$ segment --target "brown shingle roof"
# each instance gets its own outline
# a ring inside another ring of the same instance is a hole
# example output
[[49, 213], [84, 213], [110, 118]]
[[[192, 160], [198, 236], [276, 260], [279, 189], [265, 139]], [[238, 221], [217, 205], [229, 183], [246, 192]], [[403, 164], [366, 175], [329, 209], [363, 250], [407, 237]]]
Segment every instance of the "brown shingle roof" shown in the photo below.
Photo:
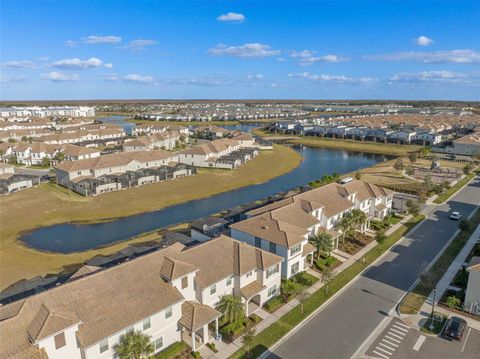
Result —
[[160, 271], [161, 276], [168, 281], [172, 281], [179, 278], [184, 276], [189, 273], [196, 271], [198, 268], [193, 265], [189, 263], [184, 262], [180, 260], [169, 258], [171, 257], [165, 257], [162, 265]]
[[257, 294], [261, 291], [266, 288], [266, 287], [256, 280], [251, 283], [241, 288], [240, 289], [241, 295], [248, 300]]
[[220, 317], [222, 314], [218, 311], [209, 306], [200, 304], [200, 303], [189, 301], [187, 301], [182, 304], [182, 316], [178, 323], [191, 332], [196, 331], [205, 325]]

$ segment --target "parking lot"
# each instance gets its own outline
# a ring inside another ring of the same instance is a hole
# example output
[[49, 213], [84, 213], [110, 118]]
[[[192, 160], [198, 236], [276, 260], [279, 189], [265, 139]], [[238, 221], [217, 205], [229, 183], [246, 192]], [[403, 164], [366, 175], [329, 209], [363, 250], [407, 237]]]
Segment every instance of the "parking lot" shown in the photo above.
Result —
[[387, 327], [368, 350], [366, 354], [370, 358], [393, 359], [410, 359], [408, 358], [423, 359], [441, 358], [450, 359], [480, 359], [480, 331], [471, 328], [467, 328], [464, 334], [462, 341], [449, 340], [441, 337], [428, 336], [408, 327], [398, 319], [393, 319]]

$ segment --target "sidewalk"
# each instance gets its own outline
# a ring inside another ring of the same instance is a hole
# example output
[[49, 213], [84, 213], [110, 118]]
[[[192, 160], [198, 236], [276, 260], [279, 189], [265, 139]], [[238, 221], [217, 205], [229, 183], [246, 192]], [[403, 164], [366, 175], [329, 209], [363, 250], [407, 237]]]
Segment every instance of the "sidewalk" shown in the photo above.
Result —
[[[260, 309], [255, 313], [264, 319], [255, 327], [257, 334], [266, 329], [284, 315], [296, 307], [299, 303], [297, 299], [293, 299], [293, 300], [285, 304], [273, 313], [269, 313], [262, 309]], [[202, 357], [206, 359], [210, 358], [215, 359], [226, 359], [243, 346], [241, 337], [229, 344], [222, 343], [221, 346], [217, 345], [218, 352], [214, 353], [209, 350], [202, 350]], [[376, 246], [377, 242], [374, 240], [354, 255], [345, 261], [332, 272], [336, 275], [340, 273], [358, 261], [368, 252]], [[321, 289], [324, 285], [321, 279], [321, 274], [311, 269], [307, 269], [308, 273], [320, 279], [306, 290], [311, 294]], [[385, 233], [388, 235], [392, 233], [400, 227], [404, 223], [412, 217], [408, 215], [395, 225], [389, 228]]]
[[[480, 224], [475, 230], [463, 248], [451, 264], [442, 278], [437, 284], [437, 291], [435, 301], [435, 312], [441, 313], [451, 317], [452, 312], [445, 308], [437, 306], [439, 301], [445, 292], [458, 271], [465, 262], [468, 255], [478, 240], [480, 235]], [[420, 323], [429, 318], [431, 314], [433, 298], [433, 291], [426, 300], [418, 314], [402, 317], [406, 323], [418, 330], [420, 329]], [[453, 315], [465, 319], [470, 327], [480, 331], [480, 321], [464, 316], [455, 312]]]

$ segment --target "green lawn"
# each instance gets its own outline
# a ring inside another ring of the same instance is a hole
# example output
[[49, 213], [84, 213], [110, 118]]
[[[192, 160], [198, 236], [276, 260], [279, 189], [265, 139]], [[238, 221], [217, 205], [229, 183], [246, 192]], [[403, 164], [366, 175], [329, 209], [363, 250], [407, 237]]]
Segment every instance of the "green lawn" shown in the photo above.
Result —
[[429, 271], [422, 275], [421, 279], [414, 289], [406, 296], [400, 306], [400, 312], [406, 314], [415, 314], [419, 311], [426, 299], [437, 283], [442, 277], [452, 262], [464, 246], [480, 221], [480, 212], [478, 209], [473, 217], [469, 221], [470, 225], [470, 229], [466, 231], [461, 231], [444, 252], [432, 266]]
[[365, 262], [358, 261], [347, 269], [336, 276], [331, 282], [327, 292], [323, 287], [311, 295], [304, 303], [304, 308], [303, 313], [300, 309], [300, 305], [295, 308], [283, 316], [276, 322], [263, 331], [256, 335], [251, 346], [251, 354], [247, 355], [245, 346], [233, 354], [230, 358], [253, 358], [257, 357], [278, 341], [309, 315], [317, 309], [342, 288], [346, 285], [382, 254], [388, 250], [393, 245], [424, 218], [424, 215], [419, 215], [403, 225], [386, 239], [383, 243], [378, 245], [370, 251], [364, 256]]

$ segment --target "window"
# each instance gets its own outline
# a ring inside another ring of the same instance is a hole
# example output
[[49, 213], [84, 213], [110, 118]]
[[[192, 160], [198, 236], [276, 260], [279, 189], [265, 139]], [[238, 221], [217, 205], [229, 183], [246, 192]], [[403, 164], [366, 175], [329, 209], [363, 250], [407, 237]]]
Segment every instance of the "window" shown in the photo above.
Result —
[[163, 337], [161, 337], [159, 338], [154, 341], [154, 345], [156, 351], [157, 350], [163, 347]]
[[272, 242], [270, 242], [269, 247], [269, 251], [272, 253], [276, 253], [276, 244]]
[[188, 276], [186, 276], [182, 278], [181, 281], [181, 285], [182, 289], [184, 289], [188, 287]]
[[216, 293], [216, 284], [213, 284], [210, 288], [210, 294], [212, 295]]
[[291, 247], [290, 253], [292, 256], [299, 252], [300, 252], [301, 248], [301, 243], [299, 243]]
[[279, 270], [279, 266], [278, 264], [276, 265], [271, 267], [267, 269], [266, 277], [268, 278], [272, 275], [278, 272]]
[[292, 275], [296, 274], [299, 270], [299, 262], [295, 263], [291, 266], [291, 275]]
[[102, 341], [99, 343], [99, 349], [100, 353], [103, 353], [109, 349], [108, 340], [109, 339]]
[[66, 344], [65, 335], [63, 331], [62, 333], [55, 335], [54, 338], [55, 347], [57, 350], [65, 346]]
[[233, 276], [232, 276], [228, 278], [226, 282], [226, 286], [230, 286], [232, 284]]
[[171, 306], [169, 307], [165, 310], [165, 319], [167, 319], [171, 317], [173, 313], [172, 311], [172, 307]]
[[257, 237], [255, 237], [255, 247], [260, 248], [261, 248], [261, 238]]
[[132, 327], [130, 327], [126, 329], [125, 333], [126, 335], [130, 333], [133, 333], [134, 332], [134, 328]]
[[145, 320], [144, 318], [143, 325], [143, 330], [146, 330], [150, 328], [151, 326], [151, 320], [150, 318], [146, 318]]
[[272, 287], [268, 289], [268, 297], [270, 297], [276, 294], [277, 292], [277, 288], [275, 284], [273, 287], [272, 285]]

